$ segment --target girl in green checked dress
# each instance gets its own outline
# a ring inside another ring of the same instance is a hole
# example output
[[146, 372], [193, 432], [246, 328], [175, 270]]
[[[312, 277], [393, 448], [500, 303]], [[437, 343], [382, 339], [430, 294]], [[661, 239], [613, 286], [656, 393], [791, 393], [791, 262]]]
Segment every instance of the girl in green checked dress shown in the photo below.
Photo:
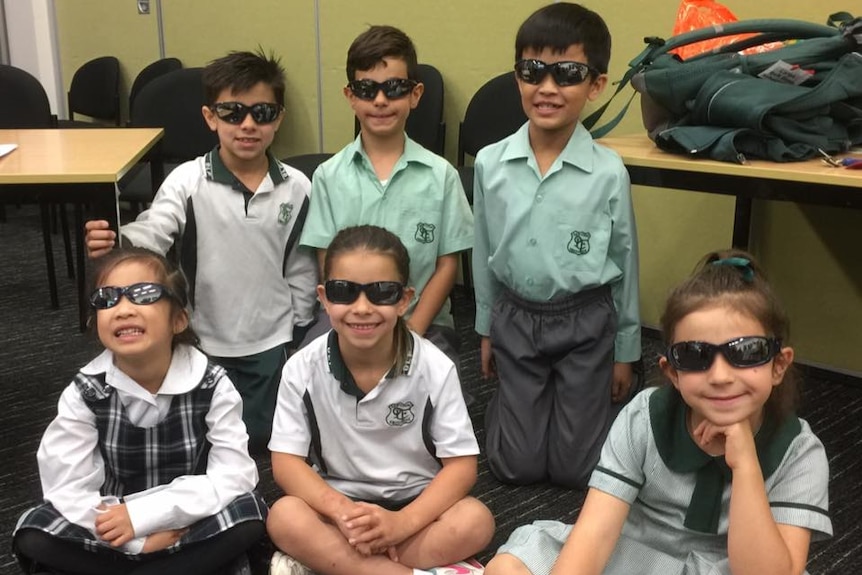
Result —
[[697, 575], [738, 575], [799, 574], [805, 572], [810, 540], [831, 536], [832, 528], [828, 513], [828, 465], [823, 446], [805, 421], [794, 416], [797, 387], [790, 369], [794, 353], [787, 345], [788, 319], [753, 258], [742, 251], [708, 254], [692, 276], [671, 293], [661, 320], [666, 349], [658, 364], [672, 385], [645, 390], [626, 406], [615, 421], [590, 480], [590, 490], [574, 526], [544, 520], [516, 529], [486, 569], [486, 575], [514, 574]]

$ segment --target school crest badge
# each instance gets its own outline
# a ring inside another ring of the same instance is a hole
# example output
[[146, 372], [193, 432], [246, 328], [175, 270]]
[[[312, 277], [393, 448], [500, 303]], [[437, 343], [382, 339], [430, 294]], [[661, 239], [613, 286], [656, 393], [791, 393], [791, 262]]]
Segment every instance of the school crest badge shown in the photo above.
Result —
[[589, 232], [577, 231], [573, 231], [567, 246], [568, 251], [576, 255], [586, 255], [590, 250], [590, 239], [591, 235]]
[[415, 240], [420, 243], [427, 244], [434, 242], [434, 234], [436, 227], [434, 224], [420, 222], [417, 224], [417, 228], [415, 234]]
[[386, 418], [386, 422], [389, 426], [398, 427], [412, 423], [415, 418], [413, 411], [414, 404], [410, 401], [394, 403], [389, 405], [389, 413]]
[[284, 225], [288, 223], [291, 219], [292, 213], [294, 207], [292, 203], [282, 203], [279, 208], [278, 223]]

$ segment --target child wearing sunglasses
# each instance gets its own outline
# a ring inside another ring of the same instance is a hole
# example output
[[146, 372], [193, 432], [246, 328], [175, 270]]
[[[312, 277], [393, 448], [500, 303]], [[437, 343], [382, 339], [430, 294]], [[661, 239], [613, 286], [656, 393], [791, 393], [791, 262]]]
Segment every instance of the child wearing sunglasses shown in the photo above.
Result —
[[[415, 291], [405, 316], [411, 329], [434, 342], [459, 366], [459, 343], [448, 299], [457, 274], [460, 251], [471, 249], [473, 241], [472, 213], [456, 170], [449, 162], [413, 141], [404, 131], [408, 116], [417, 105], [423, 93], [423, 85], [419, 82], [416, 50], [410, 38], [399, 29], [389, 26], [372, 26], [354, 40], [347, 54], [347, 85], [343, 92], [354, 113], [361, 129], [356, 139], [318, 168], [313, 177], [310, 209], [300, 244], [317, 249], [320, 263], [334, 235], [344, 227], [366, 224], [378, 225], [396, 233], [410, 254], [410, 278]], [[324, 318], [313, 331], [321, 334], [328, 326]]]
[[515, 75], [528, 122], [514, 134], [479, 151], [475, 163], [474, 192], [475, 234], [473, 269], [476, 303], [475, 329], [480, 336], [481, 373], [485, 377], [498, 376], [499, 384], [485, 414], [486, 450], [490, 469], [499, 480], [519, 485], [547, 481], [566, 487], [583, 488], [597, 460], [615, 410], [613, 403], [627, 400], [633, 382], [633, 366], [641, 357], [638, 281], [638, 248], [628, 173], [617, 153], [595, 143], [579, 120], [585, 105], [599, 97], [606, 84], [611, 38], [601, 16], [577, 4], [558, 2], [537, 10], [520, 26], [515, 43]]
[[[468, 495], [476, 479], [478, 447], [452, 362], [435, 346], [409, 329], [404, 319], [414, 290], [409, 286], [409, 254], [397, 236], [381, 228], [367, 225], [342, 229], [329, 244], [323, 267], [323, 283], [317, 290], [334, 328], [291, 356], [284, 369], [270, 446], [274, 479], [287, 495], [273, 505], [267, 524], [268, 534], [283, 553], [275, 553], [271, 575], [310, 573], [303, 565], [320, 575], [415, 574], [438, 565], [464, 560], [484, 548], [493, 536], [494, 518], [483, 504]], [[466, 562], [457, 573], [470, 573]]]
[[[202, 72], [206, 104], [202, 109], [203, 118], [218, 137], [219, 145], [206, 155], [176, 167], [165, 179], [148, 210], [120, 229], [121, 244], [148, 248], [164, 255], [174, 248], [191, 285], [192, 317], [204, 351], [225, 368], [243, 398], [243, 416], [254, 452], [264, 451], [269, 438], [279, 378], [291, 341], [298, 343], [314, 317], [317, 268], [313, 252], [297, 245], [307, 210], [310, 182], [301, 172], [278, 161], [268, 150], [284, 116], [285, 73], [276, 58], [262, 53], [233, 52], [210, 63]], [[98, 257], [114, 247], [116, 235], [104, 220], [86, 222], [89, 256]]]
[[790, 370], [795, 352], [786, 345], [789, 329], [787, 316], [752, 255], [737, 250], [708, 254], [693, 274], [670, 294], [661, 321], [667, 351], [658, 363], [671, 385], [649, 389], [637, 395], [617, 416], [590, 482], [589, 492], [574, 527], [546, 521], [518, 528], [486, 568], [486, 575], [567, 573], [617, 575], [698, 575], [799, 574], [805, 571], [810, 540], [830, 537], [833, 529], [828, 514], [828, 463], [823, 446], [805, 421], [793, 414], [798, 393], [796, 376]]
[[258, 480], [256, 465], [247, 450], [248, 437], [241, 416], [241, 398], [222, 368], [218, 367], [196, 348], [197, 336], [189, 326], [187, 286], [184, 276], [161, 256], [142, 248], [115, 251], [101, 260], [91, 298], [92, 322], [105, 351], [81, 369], [60, 397], [57, 415], [44, 433], [37, 455], [44, 502], [21, 516], [14, 534], [13, 547], [27, 573], [39, 572], [93, 574], [126, 573], [171, 575], [240, 573], [249, 567], [245, 552], [265, 535], [266, 504], [253, 492]]

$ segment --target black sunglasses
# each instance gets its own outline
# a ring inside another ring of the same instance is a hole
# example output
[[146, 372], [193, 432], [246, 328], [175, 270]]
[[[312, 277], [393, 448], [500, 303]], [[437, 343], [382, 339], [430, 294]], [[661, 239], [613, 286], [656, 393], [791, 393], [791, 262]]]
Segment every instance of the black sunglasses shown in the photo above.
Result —
[[549, 72], [558, 86], [572, 86], [580, 84], [589, 78], [591, 74], [597, 77], [600, 72], [587, 64], [573, 61], [564, 61], [548, 64], [538, 59], [522, 59], [517, 62], [514, 67], [517, 77], [528, 84], [540, 84]]
[[716, 353], [720, 352], [732, 366], [740, 368], [754, 367], [768, 363], [780, 351], [781, 343], [779, 339], [760, 336], [745, 336], [719, 345], [696, 341], [687, 341], [675, 343], [668, 348], [667, 353], [668, 362], [676, 369], [682, 371], [706, 371], [712, 366]]
[[237, 102], [220, 102], [215, 104], [210, 108], [219, 119], [231, 124], [241, 124], [249, 113], [257, 124], [268, 124], [276, 121], [282, 109], [281, 105], [267, 102], [257, 103], [250, 106]]
[[400, 99], [409, 95], [418, 83], [416, 80], [401, 78], [394, 78], [382, 82], [378, 82], [369, 79], [355, 80], [349, 82], [347, 86], [356, 97], [363, 100], [374, 100], [381, 89], [386, 98], [392, 100]]
[[360, 294], [364, 292], [371, 303], [377, 305], [394, 305], [400, 301], [404, 292], [403, 283], [391, 281], [384, 281], [361, 284], [346, 280], [329, 280], [324, 283], [326, 297], [331, 303], [340, 304], [350, 304], [357, 300]]
[[123, 287], [115, 286], [104, 286], [96, 289], [90, 296], [89, 301], [91, 306], [98, 310], [108, 309], [117, 305], [120, 299], [124, 296], [135, 305], [152, 305], [164, 297], [172, 297], [170, 290], [164, 285], [155, 283], [143, 282]]

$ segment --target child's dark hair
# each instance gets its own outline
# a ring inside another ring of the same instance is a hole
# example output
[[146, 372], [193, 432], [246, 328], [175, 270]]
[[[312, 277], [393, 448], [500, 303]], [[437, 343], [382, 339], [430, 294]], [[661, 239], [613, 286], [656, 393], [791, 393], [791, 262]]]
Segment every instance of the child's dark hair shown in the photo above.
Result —
[[392, 26], [384, 25], [374, 25], [357, 37], [348, 49], [346, 67], [348, 81], [354, 81], [356, 72], [370, 70], [382, 62], [388, 57], [402, 59], [407, 65], [408, 79], [418, 80], [418, 66], [416, 50], [412, 40], [401, 30]]
[[[396, 266], [400, 282], [406, 287], [409, 280], [410, 259], [406, 248], [397, 236], [384, 228], [372, 225], [362, 225], [345, 228], [338, 232], [329, 245], [326, 251], [323, 270], [323, 280], [333, 279], [330, 275], [334, 259], [345, 254], [358, 251], [367, 251], [391, 257]], [[411, 337], [410, 331], [403, 317], [398, 317], [394, 332], [395, 354], [395, 370], [398, 374], [404, 367], [408, 359]]]
[[[154, 272], [157, 282], [167, 287], [170, 293], [171, 312], [173, 316], [179, 313], [188, 313], [189, 302], [187, 281], [182, 271], [164, 257], [148, 249], [136, 247], [131, 247], [113, 250], [99, 259], [93, 277], [91, 292], [103, 285], [104, 279], [115, 269], [123, 264], [133, 262], [146, 266]], [[199, 347], [199, 338], [189, 324], [183, 331], [174, 335], [172, 342], [172, 349], [178, 344], [184, 344]], [[89, 325], [95, 325], [96, 310], [91, 308]]]
[[258, 84], [263, 83], [271, 87], [274, 93], [276, 103], [283, 106], [285, 89], [285, 73], [280, 63], [280, 59], [273, 53], [267, 54], [260, 48], [257, 52], [241, 51], [233, 51], [224, 56], [210, 62], [203, 70], [203, 81], [206, 105], [210, 106], [215, 105], [221, 92], [227, 89], [234, 93], [239, 93], [248, 91]]
[[[698, 264], [693, 274], [673, 290], [667, 301], [660, 321], [665, 347], [673, 343], [676, 325], [688, 314], [702, 309], [719, 306], [726, 306], [759, 322], [763, 327], [767, 336], [777, 338], [783, 346], [787, 345], [789, 337], [789, 319], [783, 307], [770, 286], [761, 268], [751, 254], [741, 250], [733, 249], [708, 253]], [[799, 378], [791, 365], [785, 373], [782, 383], [774, 388], [765, 406], [766, 413], [779, 421], [795, 411], [798, 404], [799, 388]]]
[[558, 2], [546, 6], [536, 11], [525, 20], [517, 32], [515, 44], [515, 61], [521, 60], [526, 49], [533, 49], [539, 51], [548, 48], [557, 53], [564, 53], [571, 45], [581, 45], [588, 64], [603, 74], [607, 73], [611, 49], [611, 36], [606, 24], [598, 14], [578, 4], [563, 2]]

